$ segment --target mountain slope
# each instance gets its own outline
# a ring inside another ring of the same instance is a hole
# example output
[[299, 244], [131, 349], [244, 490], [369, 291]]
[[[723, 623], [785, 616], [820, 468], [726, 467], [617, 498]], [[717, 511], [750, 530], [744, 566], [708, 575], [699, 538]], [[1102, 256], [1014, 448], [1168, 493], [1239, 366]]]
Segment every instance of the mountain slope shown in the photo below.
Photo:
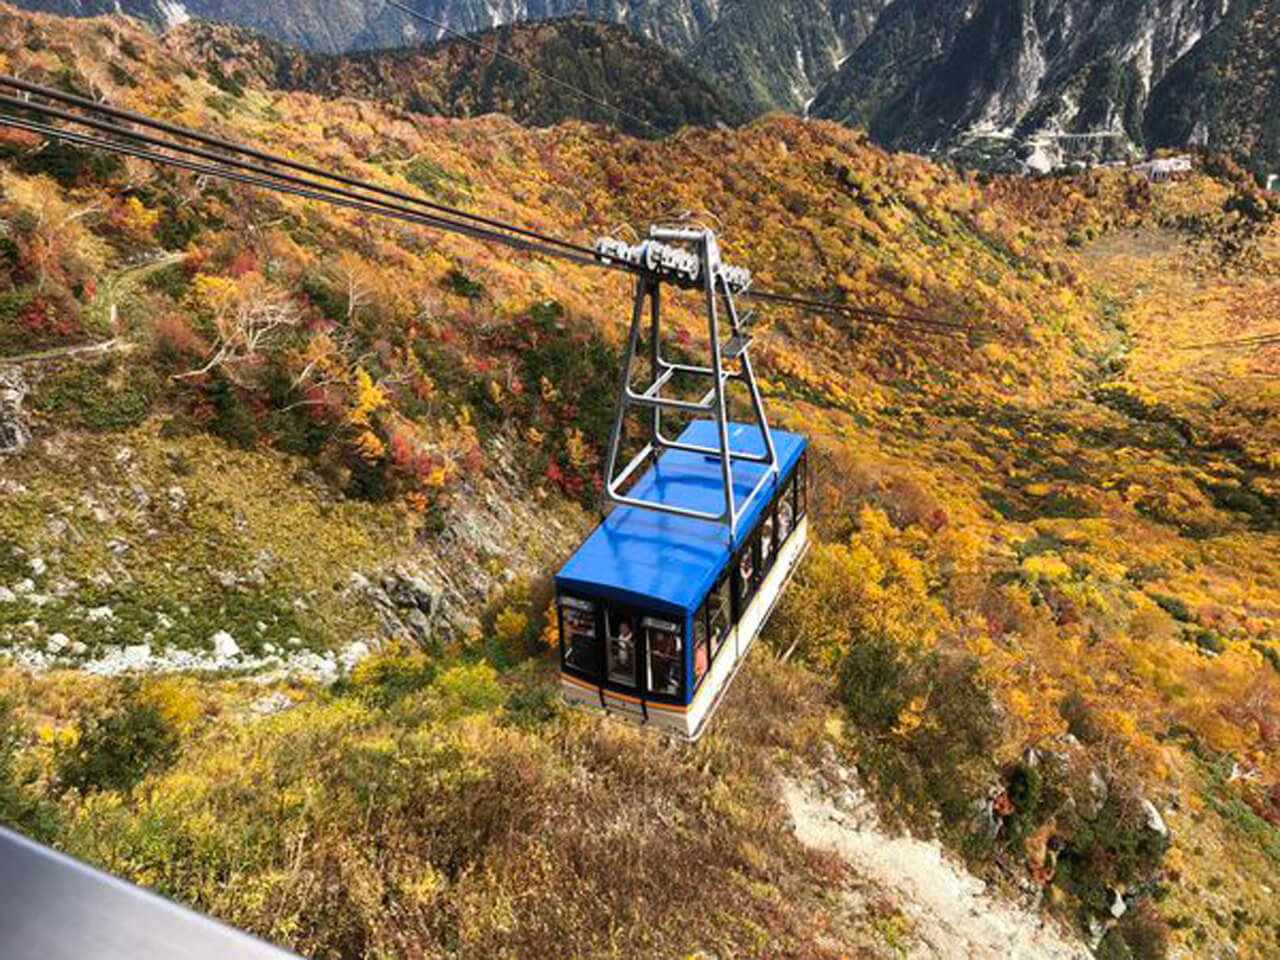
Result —
[[[502, 116], [455, 120], [269, 86], [140, 28], [21, 14], [0, 5], [0, 59], [30, 80], [66, 84], [138, 110], [570, 239], [643, 229], [666, 209], [705, 211], [720, 224], [727, 260], [753, 267], [760, 285], [980, 325], [992, 335], [946, 339], [834, 317], [760, 309], [753, 357], [772, 421], [812, 439], [814, 544], [703, 741], [686, 748], [559, 705], [547, 578], [592, 525], [631, 290], [626, 278], [367, 215], [0, 133], [0, 434], [32, 440], [0, 467], [0, 738], [0, 820], [313, 957], [770, 956], [798, 960], [935, 955], [956, 931], [934, 929], [992, 902], [968, 885], [904, 905], [897, 893], [922, 882], [914, 842], [887, 872], [861, 790], [884, 820], [945, 841], [988, 883], [1031, 901], [1054, 922], [1104, 935], [1101, 957], [1222, 956], [1272, 960], [1280, 914], [1280, 348], [1260, 342], [1230, 353], [1171, 348], [1274, 331], [1280, 279], [1267, 270], [1222, 272], [1189, 245], [1183, 223], [1212, 234], [1222, 207], [1265, 200], [1203, 173], [1158, 189], [1121, 169], [1039, 181], [974, 175], [881, 149], [839, 124], [777, 116], [643, 142], [578, 122], [531, 131]], [[671, 295], [669, 316], [683, 352], [708, 350], [696, 297]], [[1260, 260], [1280, 256], [1276, 232], [1258, 238]], [[243, 353], [241, 330], [279, 320]], [[818, 780], [825, 802], [786, 786]]]
[[[800, 112], [822, 83], [835, 72], [839, 59], [862, 39], [886, 0], [749, 0], [724, 4], [706, 0], [539, 0], [411, 0], [422, 13], [461, 32], [477, 32], [513, 22], [579, 16], [622, 25], [711, 72], [729, 95], [759, 110], [779, 108]], [[248, 27], [276, 40], [316, 52], [331, 53], [410, 46], [442, 38], [443, 32], [392, 8], [359, 0], [280, 0], [270, 3], [223, 0], [86, 0], [21, 0], [20, 5], [32, 9], [78, 16], [104, 14], [118, 10], [164, 28], [180, 17], [212, 19]]]
[[524, 124], [544, 126], [570, 118], [613, 125], [635, 136], [647, 137], [692, 125], [736, 124], [747, 120], [747, 111], [714, 89], [681, 60], [641, 36], [610, 24], [580, 18], [510, 25], [478, 35], [478, 43], [534, 68], [529, 71], [464, 40], [447, 41], [427, 49], [412, 48], [339, 55], [310, 54], [238, 28], [201, 22], [185, 25], [172, 33], [170, 42], [224, 74], [284, 90], [301, 90], [332, 98], [347, 96], [376, 100], [418, 112], [450, 116], [473, 116], [500, 111]]
[[938, 149], [976, 133], [1030, 134], [1045, 128], [1070, 132], [1117, 130], [1140, 143], [1148, 92], [1185, 51], [1220, 20], [1222, 5], [1211, 0], [1141, 0], [1123, 5], [1095, 0], [1024, 0], [1015, 4], [998, 0], [896, 0], [881, 17], [869, 38], [851, 55], [838, 77], [828, 84], [813, 106], [813, 114], [866, 126], [883, 142], [914, 149]]
[[1247, 0], [1230, 5], [1228, 16], [1213, 30], [1208, 33], [1167, 73], [1153, 91], [1145, 122], [1146, 135], [1153, 145], [1174, 146], [1191, 142], [1254, 157], [1260, 172], [1280, 172], [1280, 3], [1275, 0]]

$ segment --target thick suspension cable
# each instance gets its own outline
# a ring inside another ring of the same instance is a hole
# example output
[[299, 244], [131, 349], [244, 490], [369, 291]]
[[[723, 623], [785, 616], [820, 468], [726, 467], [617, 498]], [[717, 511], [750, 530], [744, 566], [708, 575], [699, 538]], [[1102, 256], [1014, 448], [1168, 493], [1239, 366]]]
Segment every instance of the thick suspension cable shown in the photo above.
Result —
[[[33, 100], [0, 95], [0, 105], [83, 126], [145, 145], [137, 147], [0, 114], [0, 124], [98, 149], [249, 185], [435, 228], [584, 266], [594, 266], [634, 273], [643, 270], [601, 255], [600, 250], [436, 203], [259, 150], [32, 83], [0, 76], [0, 84], [102, 115], [97, 117], [67, 111]], [[776, 306], [817, 311], [907, 331], [937, 335], [986, 332], [965, 324], [766, 291], [747, 290], [745, 295]], [[379, 194], [372, 197], [241, 159], [246, 156]], [[137, 131], [113, 121], [131, 122], [217, 148], [213, 151]], [[448, 215], [429, 214], [381, 197], [404, 197], [413, 204]], [[180, 160], [149, 148], [178, 152], [199, 160]]]
[[119, 142], [70, 131], [44, 124], [0, 115], [0, 126], [7, 126], [92, 149], [96, 149], [208, 176], [369, 213], [386, 216], [409, 223], [438, 228], [483, 241], [500, 243], [530, 253], [545, 255], [579, 265], [596, 267], [601, 266], [593, 259], [583, 258], [521, 238], [412, 211], [401, 211], [337, 193], [297, 186], [278, 180], [240, 172], [232, 168], [187, 160]]
[[166, 134], [192, 140], [207, 146], [325, 179], [458, 218], [467, 219], [486, 226], [524, 235], [539, 242], [561, 247], [587, 257], [594, 257], [594, 251], [590, 247], [557, 238], [481, 215], [472, 213], [407, 193], [267, 152], [256, 148], [163, 121], [132, 111], [5, 75], [0, 75], [0, 85], [131, 123], [135, 123]]

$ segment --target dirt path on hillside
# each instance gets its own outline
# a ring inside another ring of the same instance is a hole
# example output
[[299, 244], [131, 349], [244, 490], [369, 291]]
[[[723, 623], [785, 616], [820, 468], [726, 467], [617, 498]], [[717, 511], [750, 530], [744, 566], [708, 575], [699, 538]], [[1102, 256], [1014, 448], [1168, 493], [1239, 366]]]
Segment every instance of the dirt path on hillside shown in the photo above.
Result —
[[911, 923], [911, 943], [901, 945], [910, 960], [1091, 960], [1093, 953], [1040, 912], [1014, 903], [987, 888], [986, 884], [949, 857], [937, 842], [924, 842], [908, 836], [896, 836], [883, 827], [871, 801], [855, 787], [844, 789], [838, 801], [825, 797], [816, 788], [785, 780], [782, 792], [799, 839], [808, 845], [840, 854], [859, 876], [875, 888], [893, 897], [902, 913]]

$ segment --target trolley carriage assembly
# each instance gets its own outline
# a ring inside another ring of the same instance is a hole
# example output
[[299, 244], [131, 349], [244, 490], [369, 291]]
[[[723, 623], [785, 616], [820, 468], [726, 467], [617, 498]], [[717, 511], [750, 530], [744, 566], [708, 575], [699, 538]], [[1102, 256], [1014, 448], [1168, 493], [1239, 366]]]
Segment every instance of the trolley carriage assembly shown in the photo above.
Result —
[[[722, 263], [715, 235], [701, 228], [653, 227], [647, 240], [633, 245], [606, 238], [596, 245], [599, 258], [626, 266], [638, 276], [605, 473], [604, 501], [610, 512], [556, 577], [564, 697], [572, 703], [596, 707], [692, 740], [700, 736], [808, 544], [807, 456], [803, 437], [770, 430], [749, 359], [750, 337], [734, 300], [751, 286], [750, 273]], [[710, 357], [704, 365], [669, 361], [662, 354], [661, 310], [663, 285], [700, 290], [705, 299]], [[618, 471], [629, 412], [646, 413], [643, 448]], [[753, 416], [749, 423], [730, 422], [727, 412], [727, 388], [736, 383], [746, 387]], [[691, 400], [669, 395], [678, 378], [710, 381], [701, 399]], [[647, 319], [648, 382], [633, 385]], [[676, 437], [664, 433], [664, 413], [694, 417]], [[728, 339], [722, 342], [721, 316], [727, 319]]]

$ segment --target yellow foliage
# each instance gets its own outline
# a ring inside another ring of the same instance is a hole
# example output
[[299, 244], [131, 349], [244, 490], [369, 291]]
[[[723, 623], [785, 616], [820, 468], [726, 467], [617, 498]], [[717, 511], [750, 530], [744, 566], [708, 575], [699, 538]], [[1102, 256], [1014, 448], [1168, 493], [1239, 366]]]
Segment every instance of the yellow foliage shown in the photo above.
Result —
[[354, 407], [349, 415], [350, 423], [360, 426], [369, 426], [371, 414], [388, 406], [389, 402], [384, 393], [362, 366], [356, 373], [356, 398]]
[[511, 648], [523, 638], [528, 629], [529, 622], [528, 617], [525, 613], [511, 608], [506, 608], [499, 613], [495, 621], [495, 633], [498, 640], [507, 648]]
[[1057, 553], [1048, 552], [1027, 557], [1022, 563], [1022, 568], [1029, 576], [1051, 581], [1059, 581], [1067, 579], [1072, 575], [1072, 569]]
[[189, 735], [206, 712], [199, 689], [192, 679], [180, 677], [163, 677], [149, 680], [145, 683], [140, 694], [142, 702], [153, 705], [168, 725], [184, 736]]

